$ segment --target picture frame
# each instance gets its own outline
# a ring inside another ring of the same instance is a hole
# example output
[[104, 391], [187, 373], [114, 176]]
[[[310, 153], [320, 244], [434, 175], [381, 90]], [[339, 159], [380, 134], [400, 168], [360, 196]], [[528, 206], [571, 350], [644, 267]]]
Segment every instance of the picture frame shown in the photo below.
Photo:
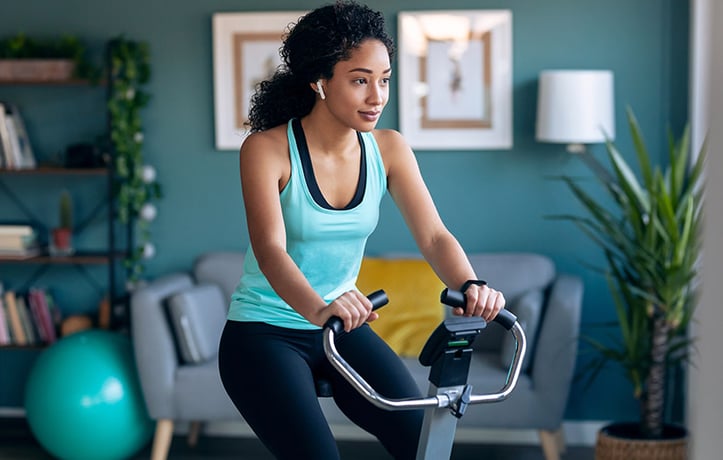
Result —
[[399, 81], [399, 118], [400, 130], [413, 149], [422, 150], [458, 149], [463, 150], [511, 149], [513, 144], [512, 113], [512, 16], [511, 10], [441, 10], [400, 12], [398, 17]]
[[217, 13], [212, 15], [215, 142], [215, 149], [238, 151], [248, 133], [247, 122], [251, 98], [258, 83], [270, 77], [281, 63], [279, 51], [284, 33], [306, 12], [302, 11], [289, 11], [285, 12]]

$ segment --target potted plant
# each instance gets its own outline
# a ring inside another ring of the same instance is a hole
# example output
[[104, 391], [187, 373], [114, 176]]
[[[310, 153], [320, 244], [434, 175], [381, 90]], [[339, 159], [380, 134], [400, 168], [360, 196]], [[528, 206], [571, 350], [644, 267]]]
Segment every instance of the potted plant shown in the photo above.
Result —
[[619, 337], [609, 342], [591, 338], [584, 339], [597, 352], [591, 364], [592, 376], [609, 362], [619, 362], [632, 385], [635, 398], [640, 402], [640, 421], [632, 423], [614, 423], [603, 428], [598, 434], [596, 460], [633, 459], [686, 458], [687, 430], [664, 420], [664, 405], [666, 397], [666, 373], [687, 358], [692, 341], [686, 334], [695, 304], [695, 289], [700, 249], [701, 212], [703, 195], [702, 171], [704, 159], [703, 150], [695, 160], [689, 156], [689, 131], [687, 127], [679, 140], [669, 136], [668, 164], [665, 169], [653, 164], [635, 115], [628, 108], [627, 117], [640, 171], [638, 176], [610, 140], [605, 143], [610, 166], [606, 168], [587, 152], [582, 154], [604, 193], [599, 199], [584, 190], [579, 181], [569, 177], [562, 178], [587, 214], [555, 216], [573, 222], [603, 250], [607, 264], [604, 270], [615, 306]]
[[74, 252], [72, 241], [73, 229], [73, 224], [72, 199], [70, 193], [65, 189], [61, 194], [59, 202], [59, 225], [51, 230], [51, 238], [50, 251], [51, 255], [65, 256], [70, 255]]
[[91, 64], [86, 55], [86, 47], [76, 36], [66, 35], [56, 38], [39, 39], [29, 37], [22, 33], [16, 35], [0, 39], [0, 81], [17, 81], [40, 82], [69, 80], [75, 78], [86, 79], [97, 81], [101, 74], [99, 67]]

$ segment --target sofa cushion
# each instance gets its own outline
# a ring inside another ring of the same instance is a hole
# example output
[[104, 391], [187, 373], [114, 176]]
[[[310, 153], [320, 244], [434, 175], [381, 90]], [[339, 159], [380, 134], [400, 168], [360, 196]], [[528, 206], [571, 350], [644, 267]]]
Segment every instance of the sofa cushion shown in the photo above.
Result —
[[[488, 282], [490, 286], [500, 291], [504, 294], [508, 307], [516, 302], [518, 298], [524, 295], [531, 290], [547, 288], [555, 278], [556, 274], [555, 267], [551, 259], [545, 255], [530, 253], [477, 253], [468, 255], [477, 275]], [[503, 341], [508, 332], [494, 322], [475, 340], [474, 347], [477, 350], [500, 352]]]
[[380, 318], [370, 323], [373, 330], [378, 334], [401, 356], [417, 356], [431, 333], [444, 318], [444, 309], [439, 300], [440, 292], [444, 289], [444, 285], [424, 259], [394, 259], [366, 257], [363, 261], [357, 283], [358, 290], [366, 294], [379, 289], [384, 289], [389, 298], [389, 305], [379, 311]]
[[195, 279], [198, 284], [216, 284], [220, 286], [226, 303], [227, 309], [232, 294], [240, 280], [243, 270], [245, 256], [245, 252], [221, 251], [204, 253], [195, 259], [193, 267], [193, 274]]
[[194, 286], [180, 293], [175, 294], [167, 299], [167, 308], [171, 326], [175, 336], [177, 348], [183, 363], [196, 364], [205, 362], [215, 357], [217, 353], [220, 336], [226, 320], [226, 310], [224, 297], [220, 288], [215, 285], [206, 284]]
[[541, 254], [529, 253], [485, 253], [483, 254], [470, 254], [469, 259], [478, 277], [487, 281], [490, 286], [504, 293], [506, 299], [510, 302], [531, 289], [545, 288], [554, 280], [556, 273], [554, 264], [550, 258]]
[[[536, 289], [528, 292], [519, 297], [506, 308], [516, 315], [518, 322], [525, 332], [527, 340], [527, 349], [522, 367], [522, 372], [528, 372], [534, 351], [535, 339], [540, 320], [542, 313], [544, 295], [542, 290]], [[509, 367], [516, 350], [516, 341], [511, 333], [507, 333], [503, 340], [500, 355], [501, 365], [506, 368]]]

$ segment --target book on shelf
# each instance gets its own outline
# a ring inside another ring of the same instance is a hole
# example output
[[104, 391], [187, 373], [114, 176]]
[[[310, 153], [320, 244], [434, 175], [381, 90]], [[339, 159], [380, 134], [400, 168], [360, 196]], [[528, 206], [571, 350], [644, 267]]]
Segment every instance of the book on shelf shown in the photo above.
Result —
[[13, 343], [17, 345], [28, 345], [28, 340], [22, 322], [16, 300], [15, 292], [11, 290], [4, 291], [3, 299], [7, 308], [8, 314], [10, 321], [10, 329], [13, 339]]
[[6, 345], [10, 345], [12, 343], [12, 339], [10, 335], [9, 325], [8, 321], [7, 312], [2, 296], [0, 294], [0, 346]]
[[20, 155], [20, 169], [31, 169], [36, 168], [37, 164], [32, 146], [25, 125], [24, 121], [18, 106], [14, 104], [10, 104], [11, 112], [11, 120], [17, 136], [17, 142]]
[[49, 343], [53, 343], [59, 338], [58, 333], [62, 320], [60, 312], [57, 308], [52, 297], [47, 290], [35, 288], [32, 291], [36, 299], [41, 313], [43, 326], [47, 334]]
[[[0, 295], [0, 342], [0, 346], [7, 345], [29, 346], [43, 344], [51, 344], [58, 340], [58, 331], [62, 319], [59, 311], [55, 305], [51, 295], [45, 289], [33, 287], [24, 295], [15, 291], [9, 290]], [[3, 319], [5, 326], [4, 332], [2, 328]]]
[[57, 339], [57, 334], [56, 330], [57, 324], [50, 309], [51, 308], [47, 301], [47, 294], [43, 289], [35, 288], [31, 288], [28, 293], [27, 298], [42, 342], [49, 344], [54, 343]]
[[21, 259], [38, 256], [41, 252], [37, 231], [31, 225], [0, 225], [0, 257], [6, 258]]
[[0, 102], [0, 148], [3, 158], [3, 167], [9, 169], [31, 169], [37, 166], [34, 154], [20, 110], [15, 104]]
[[22, 248], [27, 247], [31, 245], [37, 241], [37, 233], [23, 234], [4, 234], [0, 233], [0, 247], [15, 248]]
[[53, 327], [55, 331], [59, 331], [63, 320], [62, 314], [60, 310], [55, 302], [54, 298], [51, 294], [47, 289], [42, 289], [41, 291], [43, 295], [41, 297], [49, 313], [52, 323]]
[[2, 157], [2, 164], [3, 168], [12, 169], [14, 168], [13, 156], [11, 148], [9, 133], [8, 134], [6, 119], [7, 118], [5, 104], [0, 101], [0, 154]]
[[0, 235], [30, 235], [36, 232], [33, 226], [28, 224], [0, 224]]
[[37, 233], [31, 233], [26, 235], [14, 234], [0, 234], [0, 251], [5, 250], [24, 250], [38, 246], [38, 240]]
[[50, 343], [50, 339], [43, 319], [42, 312], [35, 296], [30, 292], [28, 292], [26, 298], [26, 304], [36, 330], [38, 343]]
[[28, 305], [24, 296], [18, 294], [15, 298], [16, 304], [22, 325], [26, 338], [26, 345], [34, 345], [40, 343], [37, 330], [37, 326], [32, 316]]
[[0, 250], [0, 258], [7, 261], [20, 261], [34, 258], [43, 255], [43, 250], [38, 246], [22, 250]]

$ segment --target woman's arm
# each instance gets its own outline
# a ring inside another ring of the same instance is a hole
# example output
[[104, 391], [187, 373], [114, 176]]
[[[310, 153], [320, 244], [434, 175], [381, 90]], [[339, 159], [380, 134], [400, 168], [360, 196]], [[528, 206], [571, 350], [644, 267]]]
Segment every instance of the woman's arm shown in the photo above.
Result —
[[276, 128], [265, 132], [252, 134], [244, 141], [240, 153], [240, 175], [250, 242], [261, 270], [277, 294], [312, 324], [323, 326], [330, 316], [338, 316], [344, 321], [345, 329], [349, 330], [377, 317], [376, 313], [371, 313], [371, 303], [360, 293], [353, 291], [346, 293], [328, 305], [314, 290], [286, 251], [286, 235], [279, 195], [290, 178], [290, 166], [285, 129]]
[[[388, 189], [410, 230], [420, 251], [443, 282], [452, 289], [459, 289], [468, 280], [473, 280], [477, 277], [463, 249], [456, 238], [451, 234], [442, 221], [431, 196], [422, 177], [414, 154], [400, 134], [392, 130], [381, 130], [374, 132], [383, 157], [388, 178]], [[471, 285], [466, 292], [468, 301], [466, 311], [459, 309], [454, 313], [481, 316], [488, 321], [493, 319], [505, 303], [503, 294], [487, 286]]]

